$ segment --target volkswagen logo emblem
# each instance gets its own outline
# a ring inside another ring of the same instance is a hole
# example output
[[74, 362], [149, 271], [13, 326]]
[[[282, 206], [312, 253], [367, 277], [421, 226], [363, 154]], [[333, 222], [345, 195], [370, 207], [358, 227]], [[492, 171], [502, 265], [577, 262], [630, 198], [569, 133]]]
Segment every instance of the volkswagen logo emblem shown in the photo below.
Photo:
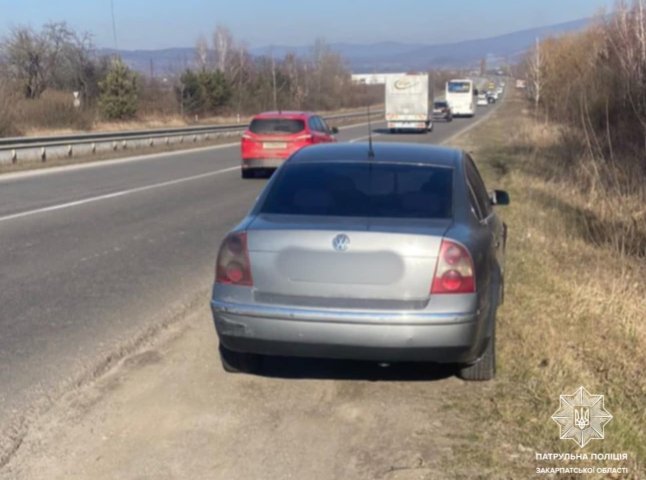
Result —
[[347, 250], [349, 246], [350, 242], [350, 238], [345, 234], [340, 234], [336, 236], [335, 236], [332, 242], [333, 246], [333, 248], [337, 251], [342, 252]]

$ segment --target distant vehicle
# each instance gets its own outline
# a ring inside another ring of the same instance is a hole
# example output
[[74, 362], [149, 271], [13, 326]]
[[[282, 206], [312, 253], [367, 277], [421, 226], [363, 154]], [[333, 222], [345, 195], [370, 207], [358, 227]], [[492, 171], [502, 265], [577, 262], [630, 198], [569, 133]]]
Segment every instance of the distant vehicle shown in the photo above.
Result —
[[453, 116], [473, 116], [475, 113], [475, 104], [474, 85], [472, 80], [468, 79], [456, 79], [446, 82], [446, 93], [445, 97], [452, 111]]
[[516, 88], [519, 89], [525, 89], [526, 87], [526, 80], [521, 79], [517, 79], [516, 82]]
[[380, 362], [414, 361], [458, 364], [460, 377], [469, 380], [489, 380], [495, 375], [495, 352], [496, 312], [503, 299], [506, 228], [493, 207], [510, 203], [508, 194], [502, 190], [489, 193], [471, 157], [463, 151], [433, 145], [376, 143], [371, 157], [365, 144], [342, 143], [304, 148], [290, 157], [266, 187], [247, 216], [224, 239], [219, 249], [211, 306], [219, 340], [222, 365], [227, 372], [261, 371], [263, 355], [352, 359]]
[[495, 91], [487, 91], [486, 94], [487, 99], [489, 103], [496, 103], [499, 97], [497, 92]]
[[281, 165], [292, 153], [305, 146], [322, 143], [337, 142], [334, 136], [339, 130], [335, 127], [330, 127], [322, 117], [310, 112], [301, 112], [286, 111], [282, 112], [266, 112], [255, 116], [242, 136], [241, 143], [241, 178], [251, 178], [258, 170], [275, 169]]
[[489, 104], [490, 103], [486, 94], [479, 94], [477, 98], [477, 105], [480, 106], [488, 106]]
[[423, 132], [432, 130], [433, 126], [430, 102], [432, 98], [428, 74], [405, 74], [401, 76], [386, 78], [385, 95], [385, 115], [387, 126], [392, 133], [402, 130], [411, 130]]
[[449, 122], [451, 122], [453, 118], [453, 115], [450, 107], [445, 100], [434, 101], [433, 112], [433, 120], [443, 120]]

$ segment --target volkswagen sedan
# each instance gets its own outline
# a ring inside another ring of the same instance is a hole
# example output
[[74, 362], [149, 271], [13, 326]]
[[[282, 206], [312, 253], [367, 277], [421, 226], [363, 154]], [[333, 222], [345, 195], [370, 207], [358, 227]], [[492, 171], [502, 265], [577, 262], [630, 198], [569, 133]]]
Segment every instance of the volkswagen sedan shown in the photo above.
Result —
[[503, 298], [506, 228], [493, 207], [510, 201], [504, 191], [488, 192], [472, 158], [463, 151], [442, 147], [391, 143], [375, 144], [371, 152], [364, 143], [314, 146], [297, 151], [273, 176], [247, 216], [224, 239], [219, 250], [211, 305], [219, 341], [223, 368], [228, 371], [255, 371], [264, 355], [368, 360], [378, 362], [416, 361], [457, 364], [462, 377], [471, 380], [490, 380], [495, 374], [495, 335], [496, 311]]

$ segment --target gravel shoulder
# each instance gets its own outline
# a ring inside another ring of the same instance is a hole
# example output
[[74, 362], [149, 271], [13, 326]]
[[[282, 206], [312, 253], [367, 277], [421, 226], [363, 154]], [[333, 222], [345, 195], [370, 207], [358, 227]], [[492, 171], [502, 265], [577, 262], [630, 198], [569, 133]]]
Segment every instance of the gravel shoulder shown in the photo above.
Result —
[[460, 462], [454, 453], [471, 440], [469, 420], [453, 405], [452, 399], [487, 391], [490, 385], [464, 383], [445, 371], [422, 366], [401, 366], [384, 369], [372, 364], [278, 359], [271, 360], [262, 376], [225, 374], [221, 369], [216, 349], [217, 341], [207, 306], [195, 309], [182, 323], [168, 328], [154, 347], [149, 345], [120, 362], [118, 366], [98, 380], [66, 396], [33, 427], [14, 456], [0, 473], [2, 479], [144, 479], [204, 478], [253, 479], [300, 478], [409, 479], [454, 477], [445, 469]]

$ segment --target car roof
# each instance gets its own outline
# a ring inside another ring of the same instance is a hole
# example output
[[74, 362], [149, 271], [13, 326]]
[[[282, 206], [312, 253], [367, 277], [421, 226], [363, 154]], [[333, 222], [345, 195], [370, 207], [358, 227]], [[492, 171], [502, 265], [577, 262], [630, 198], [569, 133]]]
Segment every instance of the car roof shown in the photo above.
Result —
[[316, 115], [312, 112], [300, 111], [267, 111], [256, 115], [252, 118], [257, 119], [279, 118], [296, 119], [302, 119], [310, 117]]
[[300, 150], [289, 159], [288, 163], [324, 162], [323, 163], [342, 161], [370, 161], [378, 163], [416, 163], [454, 167], [459, 164], [462, 157], [462, 151], [458, 149], [433, 145], [387, 142], [373, 142], [374, 157], [369, 157], [368, 143], [362, 142], [360, 143], [341, 143], [325, 144], [308, 147]]

